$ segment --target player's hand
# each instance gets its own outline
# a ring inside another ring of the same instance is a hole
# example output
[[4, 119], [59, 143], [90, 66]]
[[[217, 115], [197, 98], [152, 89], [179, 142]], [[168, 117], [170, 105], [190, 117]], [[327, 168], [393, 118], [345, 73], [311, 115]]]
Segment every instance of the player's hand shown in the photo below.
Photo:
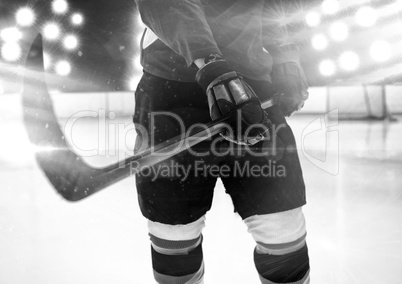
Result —
[[272, 80], [273, 86], [276, 92], [281, 93], [282, 95], [278, 102], [285, 116], [290, 116], [296, 111], [300, 110], [304, 106], [304, 102], [308, 99], [309, 92], [307, 91], [308, 87], [307, 81], [303, 70], [299, 66], [299, 65], [293, 62], [287, 62], [273, 67], [272, 75]]
[[263, 109], [261, 107], [261, 102], [248, 84], [243, 79], [239, 74], [231, 69], [226, 61], [219, 55], [212, 55], [206, 59], [206, 64], [200, 68], [196, 75], [196, 80], [205, 91], [207, 95], [210, 113], [212, 120], [218, 119], [224, 116], [230, 116], [229, 125], [232, 131], [227, 131], [222, 136], [226, 139], [238, 144], [249, 145], [253, 145], [265, 138], [264, 134], [268, 131], [270, 124]]

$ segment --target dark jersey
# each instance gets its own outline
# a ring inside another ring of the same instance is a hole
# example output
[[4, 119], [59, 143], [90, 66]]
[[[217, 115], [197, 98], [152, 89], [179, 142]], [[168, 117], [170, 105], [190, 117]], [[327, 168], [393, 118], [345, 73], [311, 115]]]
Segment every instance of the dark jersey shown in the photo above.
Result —
[[234, 70], [247, 77], [257, 80], [270, 80], [270, 75], [275, 58], [264, 47], [278, 44], [278, 38], [274, 36], [275, 31], [270, 18], [268, 5], [275, 1], [251, 0], [136, 0], [141, 17], [147, 28], [142, 41], [142, 55], [141, 62], [145, 71], [157, 76], [167, 79], [181, 81], [193, 81], [197, 70], [193, 63], [195, 59], [202, 58], [214, 53], [222, 54]]

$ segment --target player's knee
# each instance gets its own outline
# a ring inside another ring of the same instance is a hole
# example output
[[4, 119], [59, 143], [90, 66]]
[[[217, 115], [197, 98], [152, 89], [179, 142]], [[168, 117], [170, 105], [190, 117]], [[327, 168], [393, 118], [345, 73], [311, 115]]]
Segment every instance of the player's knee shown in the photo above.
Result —
[[205, 218], [204, 216], [194, 222], [183, 225], [169, 225], [156, 222], [148, 222], [149, 233], [152, 246], [152, 262], [155, 280], [159, 283], [202, 283], [204, 271], [203, 264], [202, 239], [202, 230], [205, 225]]
[[201, 245], [202, 241], [202, 237], [201, 232], [205, 225], [205, 216], [202, 216], [201, 218], [193, 222], [188, 224], [178, 225], [170, 225], [157, 222], [148, 221], [148, 225], [149, 233], [153, 249], [159, 253], [167, 255], [171, 255], [186, 254], [193, 250], [197, 247]]
[[306, 233], [306, 228], [304, 216], [301, 208], [297, 208], [292, 210], [277, 213], [261, 215], [256, 215], [246, 218], [244, 221], [257, 244], [257, 252], [265, 254], [281, 255], [297, 251], [305, 245]]
[[248, 231], [251, 233], [257, 244], [254, 254], [254, 259], [256, 267], [261, 279], [262, 283], [308, 283], [309, 275], [309, 263], [308, 252], [306, 242], [306, 231], [305, 220], [301, 208], [297, 208], [288, 211], [271, 214], [250, 216], [244, 220], [248, 227]]

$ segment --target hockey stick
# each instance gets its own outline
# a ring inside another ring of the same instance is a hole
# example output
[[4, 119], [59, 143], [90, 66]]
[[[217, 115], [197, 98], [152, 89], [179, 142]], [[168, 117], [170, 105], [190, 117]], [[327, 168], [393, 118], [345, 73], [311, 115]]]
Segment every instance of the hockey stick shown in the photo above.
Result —
[[[198, 131], [187, 137], [180, 135], [118, 163], [102, 168], [94, 168], [85, 163], [82, 158], [71, 150], [58, 123], [47, 88], [45, 77], [43, 59], [43, 47], [42, 38], [40, 33], [35, 39], [30, 49], [26, 63], [26, 69], [24, 77], [24, 88], [22, 96], [22, 102], [24, 110], [23, 117], [30, 141], [39, 149], [35, 154], [39, 166], [53, 186], [62, 197], [69, 201], [79, 201], [131, 175], [131, 166], [133, 162], [137, 164], [151, 166], [170, 158], [187, 149], [221, 132], [225, 127], [226, 117], [208, 124], [206, 128]], [[274, 104], [272, 99], [263, 103], [263, 108], [269, 108]]]

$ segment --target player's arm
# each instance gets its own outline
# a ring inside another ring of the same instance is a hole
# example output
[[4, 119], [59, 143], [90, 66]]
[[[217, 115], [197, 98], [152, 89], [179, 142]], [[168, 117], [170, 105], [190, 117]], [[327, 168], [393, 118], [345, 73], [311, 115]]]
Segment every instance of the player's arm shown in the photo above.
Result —
[[305, 102], [308, 98], [308, 83], [303, 69], [300, 63], [298, 46], [289, 42], [288, 44], [276, 45], [266, 45], [265, 47], [272, 56], [273, 58], [273, 67], [271, 75], [274, 89], [279, 93], [283, 94], [279, 102], [283, 112], [287, 116], [289, 116], [303, 107]]
[[195, 61], [202, 65], [202, 59], [211, 54], [221, 54], [214, 39], [210, 28], [206, 20], [202, 4], [199, 0], [135, 0], [143, 21], [146, 26], [154, 32], [157, 37], [171, 49], [180, 55], [184, 57], [189, 67]]
[[296, 111], [301, 109], [308, 97], [308, 85], [307, 80], [300, 62], [300, 53], [297, 45], [288, 41], [286, 31], [281, 27], [277, 21], [278, 16], [276, 11], [283, 11], [287, 9], [281, 1], [265, 1], [264, 5], [263, 22], [263, 41], [264, 47], [271, 55], [273, 59], [273, 69], [271, 74], [273, 86], [278, 93], [282, 93], [283, 95], [280, 101], [281, 108], [286, 116], [289, 116]]

